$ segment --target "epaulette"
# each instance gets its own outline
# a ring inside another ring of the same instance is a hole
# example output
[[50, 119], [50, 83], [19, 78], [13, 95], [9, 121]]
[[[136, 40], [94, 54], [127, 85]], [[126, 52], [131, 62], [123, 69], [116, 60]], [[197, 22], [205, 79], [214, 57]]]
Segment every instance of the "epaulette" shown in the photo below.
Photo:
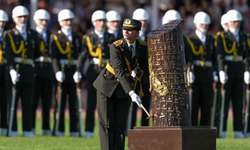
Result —
[[114, 42], [113, 41], [113, 45], [116, 47], [121, 45], [123, 41], [122, 40], [118, 40]]
[[216, 34], [217, 38], [221, 33], [222, 32], [217, 32]]
[[139, 40], [140, 44], [144, 46], [147, 46], [147, 43], [143, 41]]

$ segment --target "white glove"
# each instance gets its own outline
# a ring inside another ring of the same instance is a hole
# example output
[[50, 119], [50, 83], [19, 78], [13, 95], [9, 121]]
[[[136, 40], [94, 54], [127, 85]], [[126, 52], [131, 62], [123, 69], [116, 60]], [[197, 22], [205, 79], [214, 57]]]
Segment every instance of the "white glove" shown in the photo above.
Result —
[[214, 82], [218, 82], [218, 78], [217, 73], [216, 71], [213, 71], [213, 80]]
[[76, 71], [73, 76], [74, 81], [75, 83], [79, 83], [81, 80], [82, 76], [80, 72], [78, 71]]
[[141, 109], [141, 104], [140, 106], [141, 102], [141, 100], [139, 96], [133, 91], [133, 90], [129, 92], [129, 94], [131, 98], [132, 101], [135, 102]]
[[244, 80], [246, 84], [249, 84], [250, 82], [250, 75], [249, 71], [245, 71], [244, 74]]
[[63, 82], [65, 79], [65, 75], [62, 71], [58, 71], [57, 73], [56, 71], [56, 80], [59, 82]]
[[228, 75], [223, 71], [220, 71], [219, 73], [220, 81], [223, 85], [224, 84], [226, 83], [228, 79]]
[[190, 81], [188, 81], [192, 84], [195, 80], [195, 76], [193, 72], [191, 72], [189, 73], [190, 77]]
[[132, 70], [131, 75], [134, 79], [136, 76], [136, 71], [134, 70]]
[[11, 79], [13, 84], [17, 84], [15, 83], [19, 81], [20, 74], [17, 73], [16, 70], [12, 69], [11, 68], [10, 73]]

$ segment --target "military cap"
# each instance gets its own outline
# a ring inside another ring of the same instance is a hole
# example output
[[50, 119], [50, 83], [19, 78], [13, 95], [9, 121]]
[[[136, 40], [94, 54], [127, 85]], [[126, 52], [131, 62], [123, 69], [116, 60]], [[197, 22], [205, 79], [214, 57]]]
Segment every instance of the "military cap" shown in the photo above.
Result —
[[141, 22], [137, 20], [128, 18], [125, 18], [123, 21], [122, 25], [121, 26], [122, 29], [131, 30], [139, 30], [137, 31], [141, 30]]

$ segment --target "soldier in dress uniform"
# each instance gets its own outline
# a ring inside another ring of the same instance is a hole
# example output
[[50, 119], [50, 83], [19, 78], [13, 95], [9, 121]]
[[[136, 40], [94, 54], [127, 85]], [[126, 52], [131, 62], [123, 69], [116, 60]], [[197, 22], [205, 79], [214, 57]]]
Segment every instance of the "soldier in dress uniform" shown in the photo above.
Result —
[[139, 30], [141, 29], [141, 25], [140, 21], [132, 19], [128, 19], [124, 19], [122, 26], [124, 38], [117, 41], [112, 44], [110, 48], [110, 58], [109, 62], [106, 66], [101, 72], [95, 81], [93, 85], [97, 90], [97, 104], [99, 119], [99, 129], [101, 145], [101, 150], [109, 150], [113, 149], [120, 150], [124, 150], [126, 125], [131, 100], [141, 107], [141, 100], [140, 98], [133, 89], [134, 80], [131, 74], [135, 67], [136, 68], [144, 70], [148, 70], [148, 54], [147, 47], [146, 43], [136, 38], [139, 36]]
[[[148, 13], [145, 9], [139, 8], [133, 12], [133, 14], [132, 18], [141, 22], [141, 29], [137, 38], [143, 41], [147, 42], [147, 22], [149, 18], [149, 14]], [[150, 88], [149, 81], [149, 71], [147, 70], [145, 70], [141, 78], [142, 90], [144, 94], [144, 95], [142, 98], [142, 104], [144, 105], [145, 109], [149, 110], [150, 106], [151, 95], [149, 89]], [[132, 121], [130, 126], [131, 130], [136, 124], [137, 114], [137, 110], [138, 106], [137, 105], [133, 105], [132, 112]], [[149, 120], [146, 118], [148, 117], [146, 113], [143, 111], [142, 110], [141, 125], [142, 126], [148, 126], [149, 124]]]
[[201, 113], [200, 122], [199, 126], [210, 126], [210, 112], [212, 104], [213, 98], [213, 81], [216, 80], [216, 55], [214, 43], [214, 38], [207, 34], [208, 25], [210, 24], [210, 16], [206, 13], [201, 11], [195, 14], [194, 18], [194, 22], [196, 29], [194, 33], [187, 37], [187, 40], [190, 46], [188, 47], [192, 54], [192, 60], [193, 58], [192, 64], [193, 66], [190, 71], [190, 82], [192, 85], [192, 91], [193, 89], [192, 95], [191, 118], [193, 126], [198, 126], [198, 113], [200, 107]]
[[[55, 73], [56, 80], [61, 83], [61, 89], [62, 87], [60, 103], [61, 107], [60, 108], [59, 127], [58, 131], [55, 132], [55, 136], [65, 136], [64, 125], [64, 112], [66, 105], [66, 98], [68, 94], [69, 111], [70, 119], [70, 135], [75, 137], [79, 135], [77, 127], [77, 112], [76, 107], [77, 109], [76, 96], [76, 83], [79, 83], [81, 79], [81, 74], [79, 70], [81, 67], [78, 62], [78, 57], [81, 52], [81, 36], [76, 33], [72, 31], [72, 19], [75, 17], [72, 11], [68, 9], [62, 9], [58, 14], [58, 19], [61, 29], [55, 34], [51, 36], [50, 47], [52, 54], [53, 69]], [[58, 105], [59, 98], [56, 105]]]
[[[11, 106], [12, 102], [12, 96], [15, 96], [14, 111], [14, 115], [13, 119], [8, 122], [14, 121], [12, 127], [8, 133], [9, 136], [18, 136], [17, 127], [17, 122], [16, 111], [19, 98], [21, 98], [22, 104], [22, 120], [23, 136], [28, 137], [33, 137], [35, 136], [32, 130], [32, 112], [34, 92], [35, 74], [34, 65], [34, 61], [39, 55], [39, 47], [37, 41], [37, 32], [32, 30], [27, 27], [27, 22], [29, 14], [28, 10], [23, 6], [16, 6], [12, 12], [12, 17], [16, 25], [13, 29], [6, 31], [4, 35], [5, 39], [4, 40], [4, 46], [7, 62], [6, 76], [7, 84], [7, 90], [9, 106]], [[12, 95], [12, 86], [15, 85], [16, 93], [15, 95]]]
[[110, 58], [109, 47], [112, 43], [114, 40], [114, 36], [106, 31], [105, 30], [106, 18], [106, 14], [105, 12], [101, 10], [96, 10], [92, 15], [92, 22], [94, 26], [94, 31], [93, 31], [88, 35], [84, 35], [83, 38], [83, 52], [80, 57], [79, 60], [82, 64], [87, 58], [88, 57], [90, 61], [90, 64], [86, 72], [87, 90], [87, 101], [86, 120], [85, 133], [85, 137], [90, 138], [94, 137], [94, 123], [95, 119], [94, 114], [96, 107], [96, 90], [93, 86], [93, 83], [97, 77], [101, 70], [105, 66], [109, 59]]
[[49, 44], [51, 33], [51, 32], [47, 30], [47, 25], [50, 19], [50, 15], [47, 10], [42, 9], [40, 9], [35, 12], [34, 16], [34, 20], [36, 24], [36, 30], [38, 34], [38, 41], [40, 53], [39, 57], [35, 61], [35, 91], [33, 107], [33, 132], [35, 133], [36, 111], [39, 103], [39, 99], [41, 98], [42, 110], [42, 134], [45, 135], [51, 135], [50, 124], [50, 112], [52, 96], [53, 79], [54, 73], [53, 75], [52, 64], [52, 60], [50, 55]]
[[[244, 77], [246, 84], [249, 80], [248, 63], [248, 58], [249, 48], [247, 44], [247, 39], [248, 39], [247, 35], [243, 32], [239, 31], [241, 20], [242, 22], [242, 17], [239, 11], [235, 10], [229, 10], [226, 15], [229, 15], [228, 19], [229, 29], [227, 32], [222, 33], [218, 36], [217, 45], [217, 49], [218, 67], [220, 80], [221, 84], [226, 84], [224, 85], [225, 93], [225, 99], [223, 125], [222, 133], [219, 138], [226, 138], [227, 122], [229, 105], [230, 99], [232, 100], [233, 114], [234, 138], [246, 138], [242, 132], [243, 128], [242, 120], [243, 98], [244, 94], [243, 90], [244, 84]], [[226, 73], [225, 66], [227, 66], [227, 71]]]
[[116, 40], [117, 39], [123, 38], [122, 32], [120, 28], [119, 27], [121, 19], [121, 17], [119, 13], [117, 11], [111, 10], [112, 11], [108, 11], [106, 14], [107, 21], [106, 26], [107, 24], [107, 29], [108, 33], [113, 34]]
[[[217, 123], [219, 119], [218, 117], [220, 117], [219, 114], [220, 114], [221, 104], [221, 84], [218, 80], [216, 83], [217, 94], [215, 110], [214, 125], [216, 128], [217, 124]], [[223, 29], [223, 31], [219, 32], [215, 35], [215, 45], [217, 48], [217, 39], [220, 34], [228, 31], [229, 27], [227, 19], [228, 21], [228, 19], [226, 14], [223, 14], [221, 18], [221, 26]], [[219, 76], [218, 66], [217, 69], [217, 76]]]
[[6, 64], [6, 60], [3, 48], [3, 40], [4, 28], [7, 21], [8, 23], [8, 16], [6, 12], [2, 10], [0, 10], [0, 101], [1, 109], [0, 107], [1, 120], [0, 124], [1, 130], [1, 134], [2, 136], [6, 136], [7, 132], [7, 119], [8, 113], [7, 108], [7, 101], [6, 84], [5, 78]]

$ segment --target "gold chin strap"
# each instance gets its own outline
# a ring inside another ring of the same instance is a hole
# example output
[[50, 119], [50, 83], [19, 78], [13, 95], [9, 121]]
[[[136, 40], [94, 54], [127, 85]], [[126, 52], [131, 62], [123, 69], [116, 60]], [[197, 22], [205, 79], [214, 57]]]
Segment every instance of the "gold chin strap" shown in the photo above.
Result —
[[93, 47], [90, 41], [90, 40], [89, 36], [85, 35], [84, 34], [83, 39], [84, 41], [86, 39], [89, 52], [92, 57], [98, 57], [99, 61], [99, 62], [98, 66], [101, 67], [102, 61], [102, 55], [101, 44], [98, 44], [98, 47], [97, 47], [95, 52], [93, 51]]
[[189, 44], [191, 47], [192, 51], [194, 55], [203, 55], [204, 53], [204, 49], [202, 45], [199, 46], [199, 50], [197, 51], [196, 52], [193, 42], [189, 39], [191, 38], [187, 37], [187, 40]]

